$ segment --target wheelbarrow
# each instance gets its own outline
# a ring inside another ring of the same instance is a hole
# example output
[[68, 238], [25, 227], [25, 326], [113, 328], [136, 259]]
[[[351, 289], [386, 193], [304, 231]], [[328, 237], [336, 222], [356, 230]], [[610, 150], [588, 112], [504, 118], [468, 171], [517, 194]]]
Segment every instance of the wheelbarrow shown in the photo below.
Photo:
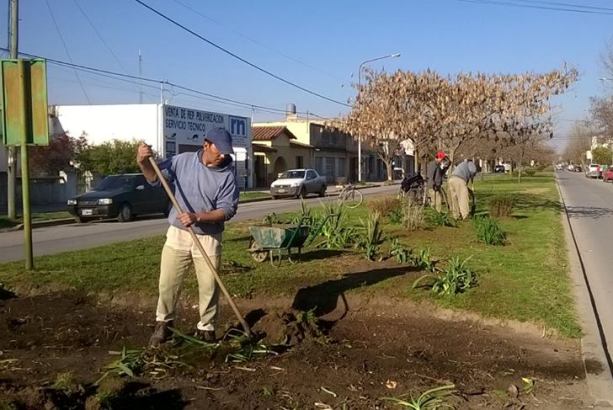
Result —
[[303, 224], [303, 219], [296, 225], [288, 225], [284, 224], [272, 225], [257, 225], [249, 227], [251, 239], [248, 251], [250, 252], [253, 259], [258, 262], [263, 262], [269, 257], [272, 266], [276, 267], [280, 266], [283, 254], [287, 254], [288, 260], [292, 263], [296, 263], [292, 258], [292, 249], [297, 249], [297, 255], [300, 256], [302, 248], [309, 235], [310, 226]]

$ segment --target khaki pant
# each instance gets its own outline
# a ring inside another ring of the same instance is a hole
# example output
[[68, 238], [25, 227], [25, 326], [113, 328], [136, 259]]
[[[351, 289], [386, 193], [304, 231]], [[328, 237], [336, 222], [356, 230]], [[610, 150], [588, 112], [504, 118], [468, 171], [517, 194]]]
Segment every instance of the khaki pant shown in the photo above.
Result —
[[455, 176], [451, 176], [448, 181], [452, 214], [455, 219], [467, 219], [470, 215], [469, 195], [467, 183], [462, 178]]
[[[156, 321], [166, 321], [175, 320], [176, 307], [185, 275], [193, 263], [197, 277], [199, 293], [199, 310], [200, 320], [196, 326], [201, 330], [214, 330], [214, 326], [218, 313], [219, 290], [213, 275], [197, 247], [193, 242], [188, 231], [171, 226], [167, 234], [167, 239], [162, 251], [159, 284], [159, 296], [156, 314]], [[203, 246], [216, 270], [220, 265], [221, 253], [221, 234], [217, 235], [196, 235]]]
[[433, 207], [436, 211], [440, 213], [442, 210], [442, 193], [431, 188], [428, 188], [428, 193], [430, 200], [431, 207]]

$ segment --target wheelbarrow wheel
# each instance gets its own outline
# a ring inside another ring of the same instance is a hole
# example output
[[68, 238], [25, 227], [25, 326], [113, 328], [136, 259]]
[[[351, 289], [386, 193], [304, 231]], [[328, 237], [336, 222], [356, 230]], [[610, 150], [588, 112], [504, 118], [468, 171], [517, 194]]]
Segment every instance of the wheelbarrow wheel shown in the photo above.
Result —
[[267, 259], [268, 255], [268, 251], [264, 250], [262, 250], [258, 247], [253, 239], [251, 239], [250, 243], [249, 250], [254, 261], [259, 262], [259, 263], [263, 262]]

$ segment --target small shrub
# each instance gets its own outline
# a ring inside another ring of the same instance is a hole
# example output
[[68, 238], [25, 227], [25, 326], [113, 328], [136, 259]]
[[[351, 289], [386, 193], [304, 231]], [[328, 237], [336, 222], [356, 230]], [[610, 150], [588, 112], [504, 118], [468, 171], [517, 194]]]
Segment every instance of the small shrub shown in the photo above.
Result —
[[432, 259], [431, 252], [429, 248], [421, 249], [412, 259], [414, 266], [421, 270], [427, 270], [425, 271], [435, 272], [436, 268], [435, 266], [436, 262]]
[[75, 380], [74, 375], [70, 372], [64, 372], [57, 375], [52, 387], [57, 390], [62, 390], [68, 392], [73, 392], [81, 388]]
[[384, 242], [384, 238], [380, 223], [380, 214], [376, 212], [373, 212], [366, 221], [362, 220], [362, 234], [357, 246], [364, 251], [364, 256], [370, 260], [374, 260], [380, 252], [380, 245]]
[[439, 212], [433, 209], [429, 216], [429, 220], [432, 225], [437, 226], [457, 227], [457, 222], [449, 213], [443, 212]]
[[398, 207], [392, 211], [388, 214], [388, 220], [391, 224], [398, 225], [402, 224], [403, 220], [403, 211], [402, 207]]
[[526, 168], [524, 172], [526, 176], [532, 177], [535, 176], [536, 172], [537, 171], [533, 168]]
[[382, 217], [387, 217], [393, 212], [400, 208], [402, 204], [399, 198], [391, 196], [368, 201], [367, 206], [371, 212], [378, 212]]
[[455, 384], [441, 386], [428, 390], [416, 397], [414, 397], [409, 394], [404, 394], [397, 397], [382, 397], [381, 400], [390, 401], [404, 408], [416, 410], [432, 410], [442, 408], [455, 408], [446, 402], [447, 398], [455, 392]]
[[511, 217], [513, 210], [514, 200], [512, 196], [506, 195], [493, 197], [489, 202], [489, 215], [492, 217]]
[[413, 285], [413, 288], [419, 287], [420, 283], [427, 280], [432, 281], [428, 285], [433, 293], [440, 295], [453, 295], [464, 292], [477, 285], [477, 276], [475, 272], [466, 265], [471, 256], [463, 260], [456, 256], [450, 259], [445, 269], [441, 270], [438, 274], [432, 275], [425, 275], [416, 280]]
[[350, 245], [355, 232], [354, 228], [345, 224], [345, 214], [342, 206], [333, 204], [334, 203], [327, 204], [323, 203], [324, 216], [325, 220], [319, 220], [319, 224], [323, 223], [317, 233], [323, 237], [323, 239], [316, 247], [331, 249], [343, 249]]
[[403, 204], [403, 223], [404, 227], [411, 231], [425, 228], [425, 221], [424, 210], [423, 206], [417, 204], [411, 201], [408, 201]]
[[487, 216], [482, 216], [474, 219], [474, 224], [476, 231], [478, 239], [483, 242], [489, 245], [503, 245], [506, 239], [506, 234], [500, 226], [498, 222], [491, 218]]
[[403, 264], [409, 263], [412, 259], [411, 258], [411, 251], [403, 246], [400, 242], [398, 238], [394, 238], [391, 245], [390, 254], [398, 263]]
[[302, 221], [304, 224], [312, 223], [313, 219], [313, 216], [311, 210], [306, 204], [306, 203], [302, 197], [301, 200], [301, 208], [300, 213], [299, 213], [295, 215], [291, 218], [290, 223], [296, 225]]
[[264, 224], [269, 225], [278, 224], [282, 223], [282, 222], [279, 217], [275, 212], [272, 212], [272, 213], [265, 215], [265, 216], [262, 221]]

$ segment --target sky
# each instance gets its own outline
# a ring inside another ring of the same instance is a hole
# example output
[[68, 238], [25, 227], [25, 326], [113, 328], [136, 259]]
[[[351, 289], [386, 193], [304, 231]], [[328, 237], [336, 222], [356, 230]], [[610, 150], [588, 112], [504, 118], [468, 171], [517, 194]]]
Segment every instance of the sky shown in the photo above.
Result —
[[[347, 113], [346, 102], [356, 94], [352, 84], [358, 83], [358, 67], [366, 60], [398, 53], [399, 57], [382, 59], [365, 65], [376, 70], [394, 71], [399, 70], [419, 71], [430, 69], [446, 74], [465, 72], [499, 73], [544, 72], [568, 65], [579, 70], [580, 78], [564, 95], [553, 100], [555, 128], [554, 144], [563, 147], [573, 122], [587, 118], [590, 96], [601, 96], [613, 90], [613, 81], [599, 80], [607, 75], [602, 66], [601, 57], [613, 40], [613, 2], [604, 0], [525, 1], [521, 0], [429, 0], [332, 1], [314, 0], [306, 2], [267, 0], [257, 1], [140, 0], [146, 4], [180, 23], [199, 35], [270, 73], [336, 102], [315, 96], [272, 77], [238, 60], [160, 17], [134, 0], [19, 0], [19, 52], [125, 74], [169, 82], [195, 90], [246, 103], [242, 105], [225, 103], [171, 86], [152, 82], [140, 87], [136, 80], [121, 81], [52, 64], [48, 65], [49, 104], [89, 104], [138, 103], [141, 95], [144, 103], [156, 103], [163, 99], [170, 104], [252, 117], [256, 121], [280, 119], [287, 104], [294, 103], [300, 113], [329, 117]], [[577, 13], [542, 8], [571, 8], [569, 4], [582, 5], [584, 11], [598, 11], [606, 14]], [[0, 28], [8, 19], [9, 0], [0, 0]], [[0, 29], [0, 47], [8, 47], [8, 30]], [[515, 7], [508, 4], [522, 4], [541, 8]], [[143, 60], [139, 65], [139, 49]]]

